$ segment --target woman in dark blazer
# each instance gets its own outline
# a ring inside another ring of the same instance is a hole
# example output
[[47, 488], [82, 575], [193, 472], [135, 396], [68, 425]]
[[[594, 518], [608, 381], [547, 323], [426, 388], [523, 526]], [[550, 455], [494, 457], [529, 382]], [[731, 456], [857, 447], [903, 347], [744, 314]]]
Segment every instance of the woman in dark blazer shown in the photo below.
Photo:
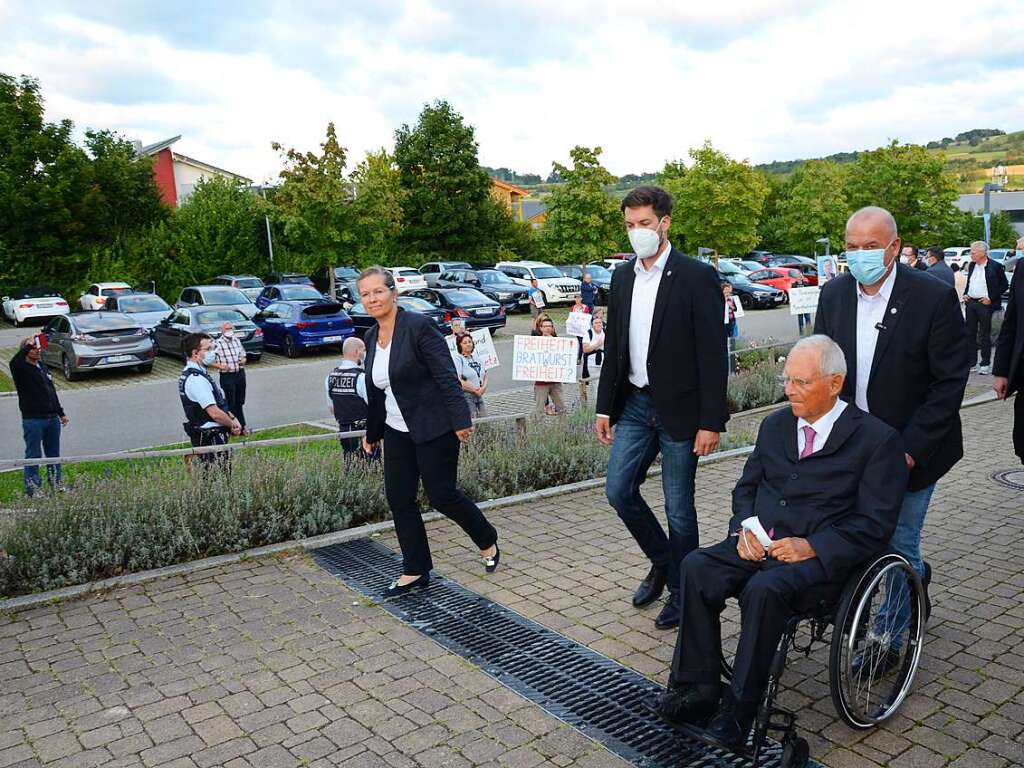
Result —
[[431, 319], [399, 308], [393, 275], [379, 267], [371, 267], [362, 273], [356, 283], [364, 308], [378, 323], [365, 334], [368, 407], [367, 429], [362, 448], [370, 454], [384, 441], [385, 494], [392, 513], [403, 558], [403, 573], [384, 590], [384, 598], [394, 597], [428, 586], [432, 562], [425, 529], [416, 499], [420, 479], [432, 506], [462, 527], [481, 551], [487, 573], [495, 572], [500, 557], [495, 530], [475, 504], [456, 487], [460, 443], [468, 442], [473, 431], [471, 417], [446, 342]]

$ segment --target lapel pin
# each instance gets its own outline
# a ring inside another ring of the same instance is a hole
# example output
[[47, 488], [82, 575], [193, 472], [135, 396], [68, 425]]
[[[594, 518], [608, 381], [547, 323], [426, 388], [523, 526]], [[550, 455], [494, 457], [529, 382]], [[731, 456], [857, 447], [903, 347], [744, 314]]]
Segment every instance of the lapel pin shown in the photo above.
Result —
[[896, 307], [894, 307], [890, 309], [890, 313], [894, 315], [898, 312], [896, 311], [898, 311]]
[[666, 276], [671, 276], [672, 272], [671, 271], [667, 271], [666, 274]]

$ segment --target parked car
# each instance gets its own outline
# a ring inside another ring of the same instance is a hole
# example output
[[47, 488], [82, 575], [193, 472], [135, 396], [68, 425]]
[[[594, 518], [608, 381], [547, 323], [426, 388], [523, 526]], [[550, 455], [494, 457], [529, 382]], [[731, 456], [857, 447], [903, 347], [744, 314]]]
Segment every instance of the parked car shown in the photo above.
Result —
[[328, 300], [326, 296], [319, 292], [315, 287], [303, 284], [277, 284], [266, 286], [261, 292], [255, 302], [257, 309], [263, 309], [275, 301], [302, 301], [308, 303], [322, 302]]
[[499, 262], [496, 268], [511, 278], [512, 282], [529, 288], [531, 284], [531, 279], [537, 279], [545, 304], [550, 305], [560, 303], [572, 303], [580, 293], [580, 282], [572, 278], [568, 278], [553, 266], [542, 262], [532, 261], [519, 261], [515, 262]]
[[418, 270], [424, 277], [428, 286], [433, 287], [442, 274], [449, 271], [454, 270], [481, 268], [479, 265], [473, 265], [463, 261], [441, 261], [437, 262], [429, 262], [422, 265]]
[[239, 339], [242, 343], [248, 361], [257, 361], [262, 357], [264, 342], [262, 330], [248, 317], [236, 309], [226, 306], [197, 306], [179, 308], [157, 325], [153, 332], [153, 336], [157, 352], [184, 360], [183, 343], [184, 339], [189, 333], [202, 332], [216, 338], [221, 335], [221, 327], [224, 322], [231, 322]]
[[764, 250], [755, 250], [747, 253], [744, 260], [751, 261], [762, 265], [762, 266], [766, 265], [768, 259], [773, 256], [772, 252]]
[[352, 265], [327, 267], [318, 271], [313, 279], [314, 286], [329, 299], [339, 302], [355, 302], [358, 298], [358, 291], [355, 284], [361, 271]]
[[269, 275], [266, 281], [265, 285], [276, 284], [295, 284], [314, 285], [313, 280], [307, 275], [302, 273], [286, 272], [274, 272]]
[[970, 263], [970, 247], [956, 246], [958, 247], [948, 247], [944, 249], [944, 259], [947, 264], [951, 265], [955, 263], [963, 268]]
[[785, 304], [786, 296], [784, 292], [771, 286], [751, 282], [745, 275], [738, 273], [725, 274], [720, 273], [721, 277], [731, 284], [734, 295], [739, 297], [741, 305], [744, 309], [760, 308], [764, 309], [771, 308]]
[[82, 310], [91, 311], [97, 311], [106, 308], [105, 304], [107, 297], [122, 293], [133, 291], [132, 285], [122, 282], [93, 283], [80, 297], [80, 305]]
[[592, 262], [587, 266], [594, 265], [602, 266], [610, 272], [619, 267], [629, 263], [630, 258], [632, 258], [632, 254], [619, 254], [614, 258], [605, 259], [593, 262]]
[[341, 346], [347, 338], [355, 334], [353, 322], [340, 303], [324, 302], [312, 304], [300, 301], [279, 301], [270, 304], [255, 315], [254, 321], [263, 332], [264, 346], [282, 349], [287, 356], [293, 358], [303, 354], [307, 349], [328, 346]]
[[[725, 259], [719, 259], [717, 266], [718, 272], [723, 275], [740, 274], [744, 274], [744, 271], [733, 261]], [[763, 267], [759, 267], [759, 269], [763, 269]]]
[[172, 307], [160, 297], [154, 294], [135, 292], [128, 292], [107, 297], [106, 304], [106, 311], [117, 311], [130, 316], [132, 320], [151, 330], [163, 319], [173, 312]]
[[787, 263], [778, 265], [781, 268], [799, 271], [808, 286], [818, 286], [818, 273], [817, 266], [804, 263]]
[[796, 287], [803, 287], [807, 284], [801, 273], [794, 269], [775, 267], [752, 273], [746, 277], [753, 282], [781, 289], [786, 295], [786, 301], [788, 302], [790, 289]]
[[70, 308], [67, 301], [56, 291], [45, 286], [37, 286], [20, 289], [12, 292], [11, 296], [3, 296], [2, 305], [4, 316], [13, 323], [16, 328], [33, 319], [48, 319], [56, 316], [70, 314]]
[[454, 269], [443, 273], [433, 286], [440, 288], [473, 288], [502, 305], [507, 313], [518, 310], [529, 311], [528, 290], [522, 286], [511, 282], [505, 274], [497, 270], [489, 269], [472, 270], [464, 269]]
[[764, 265], [751, 260], [741, 259], [735, 259], [731, 261], [735, 266], [739, 268], [742, 273], [749, 275], [749, 273], [763, 269]]
[[593, 283], [597, 288], [597, 304], [602, 305], [607, 305], [610, 290], [612, 273], [610, 269], [598, 263], [590, 263], [592, 264], [561, 266], [557, 268], [566, 276], [578, 280], [582, 285], [584, 273], [590, 273]]
[[766, 267], [779, 267], [788, 266], [792, 264], [803, 264], [817, 267], [814, 259], [805, 256], [789, 254], [791, 255], [773, 255], [767, 259]]
[[97, 311], [86, 311], [54, 318], [45, 327], [48, 346], [40, 351], [41, 358], [46, 365], [61, 369], [66, 381], [74, 381], [86, 372], [131, 367], [135, 367], [139, 372], [146, 373], [152, 371], [155, 349], [149, 331], [126, 314], [119, 312]]
[[218, 285], [189, 286], [183, 289], [178, 300], [174, 306], [178, 308], [201, 306], [229, 307], [237, 310], [250, 319], [254, 316], [258, 308], [249, 297], [236, 288]]
[[404, 293], [420, 288], [426, 288], [428, 285], [426, 279], [418, 270], [408, 267], [387, 267], [386, 270], [391, 273], [395, 281], [396, 289], [399, 294]]
[[1013, 258], [1015, 255], [1015, 248], [996, 248], [989, 250], [988, 257], [1006, 268], [1007, 259]]
[[[444, 310], [431, 304], [425, 300], [401, 294], [398, 298], [399, 306], [403, 309], [425, 315], [433, 319], [441, 333], [446, 336], [451, 333], [450, 322], [450, 315]], [[346, 310], [353, 322], [356, 335], [361, 338], [367, 330], [376, 324], [376, 320], [368, 314], [361, 302], [357, 302]]]
[[462, 318], [468, 331], [487, 327], [493, 334], [506, 325], [506, 318], [504, 309], [498, 302], [494, 301], [475, 289], [464, 288], [460, 289], [448, 288], [424, 288], [412, 291], [408, 294], [415, 298], [422, 299], [445, 313], [445, 321], [450, 322], [454, 317]]
[[254, 302], [266, 284], [259, 278], [251, 275], [221, 275], [213, 279], [212, 284], [219, 285], [225, 285], [239, 289]]

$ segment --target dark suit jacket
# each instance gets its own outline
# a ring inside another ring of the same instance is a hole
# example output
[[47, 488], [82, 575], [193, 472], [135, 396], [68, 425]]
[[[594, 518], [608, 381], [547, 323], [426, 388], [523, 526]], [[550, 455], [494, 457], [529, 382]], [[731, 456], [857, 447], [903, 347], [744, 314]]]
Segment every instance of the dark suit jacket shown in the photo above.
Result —
[[774, 529], [774, 540], [792, 536], [807, 538], [832, 581], [841, 580], [850, 570], [885, 548], [895, 528], [908, 478], [900, 435], [880, 420], [849, 404], [838, 418], [823, 448], [805, 459], [797, 459], [797, 419], [789, 408], [780, 409], [763, 420], [754, 449], [733, 492], [733, 513], [729, 532], [739, 531], [743, 519], [756, 515], [766, 531]]
[[955, 288], [955, 276], [951, 268], [944, 260], [940, 260], [927, 269], [927, 274], [945, 282], [951, 287]]
[[[1011, 282], [1010, 294], [999, 335], [996, 344], [994, 362], [992, 372], [994, 376], [1009, 378], [1009, 394], [1024, 388], [1024, 332], [1024, 271]], [[1017, 269], [1024, 269], [1020, 265]]]
[[[421, 444], [453, 431], [471, 426], [471, 416], [447, 344], [434, 322], [425, 316], [399, 308], [389, 361], [389, 375], [392, 388], [414, 443]], [[374, 326], [367, 331], [364, 339], [367, 351], [365, 363], [368, 406], [366, 438], [372, 444], [383, 437], [386, 416], [384, 392], [373, 383], [373, 361], [377, 351], [378, 325]]]
[[[990, 258], [985, 265], [985, 275], [988, 293], [993, 311], [999, 311], [1002, 307], [1002, 297], [1008, 286], [1005, 270], [1002, 265]], [[968, 267], [968, 287], [976, 264], [972, 261]]]
[[[691, 440], [699, 429], [722, 432], [729, 417], [726, 403], [727, 355], [724, 316], [724, 299], [718, 277], [711, 266], [690, 258], [673, 248], [667, 258], [656, 297], [647, 362], [650, 389], [659, 421], [674, 440]], [[597, 397], [597, 413], [608, 415], [613, 425], [620, 417], [631, 386], [628, 379], [630, 366], [629, 331], [632, 298], [635, 279], [635, 257], [626, 264], [613, 270], [609, 301], [604, 360]]]
[[[905, 450], [917, 463], [911, 472], [908, 490], [917, 491], [941, 479], [963, 456], [963, 439], [959, 412], [968, 377], [967, 340], [956, 290], [923, 273], [899, 263], [893, 291], [883, 317], [884, 330], [879, 330], [867, 392], [869, 411], [902, 434]], [[821, 290], [814, 333], [823, 333], [837, 342], [845, 354], [849, 371], [841, 395], [851, 403], [855, 399], [857, 362], [857, 291], [854, 279], [848, 272], [828, 282]]]

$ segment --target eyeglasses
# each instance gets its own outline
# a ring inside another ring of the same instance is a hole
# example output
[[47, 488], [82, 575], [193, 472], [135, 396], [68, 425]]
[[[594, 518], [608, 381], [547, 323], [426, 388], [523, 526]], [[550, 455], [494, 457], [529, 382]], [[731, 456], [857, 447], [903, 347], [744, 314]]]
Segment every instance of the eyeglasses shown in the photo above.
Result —
[[777, 380], [784, 387], [790, 383], [798, 389], [805, 389], [812, 383], [818, 379], [822, 378], [820, 375], [810, 379], [806, 379], [784, 375], [780, 375]]

